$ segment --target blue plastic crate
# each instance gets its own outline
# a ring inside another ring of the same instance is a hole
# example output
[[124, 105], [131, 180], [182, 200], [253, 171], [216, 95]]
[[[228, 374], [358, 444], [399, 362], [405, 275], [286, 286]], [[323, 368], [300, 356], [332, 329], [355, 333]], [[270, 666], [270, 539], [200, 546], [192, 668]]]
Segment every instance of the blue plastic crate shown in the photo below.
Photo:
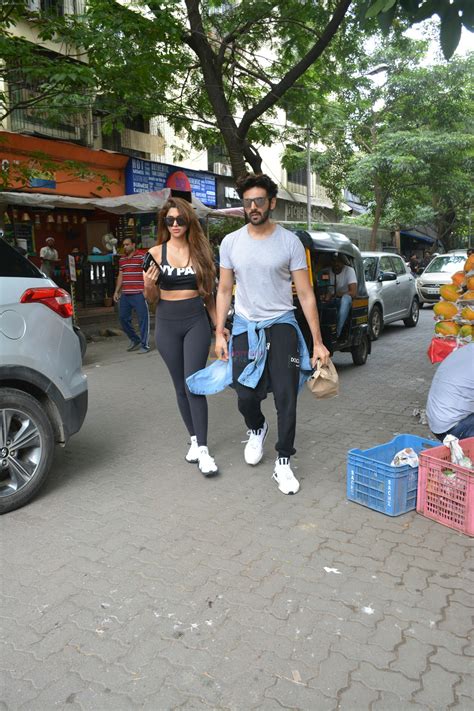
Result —
[[410, 447], [418, 454], [423, 450], [439, 446], [439, 442], [412, 435], [403, 434], [397, 436], [388, 443], [365, 450], [353, 449], [348, 452], [347, 469], [347, 498], [353, 501], [390, 516], [397, 516], [411, 510], [415, 509], [416, 505], [418, 474], [418, 468], [413, 468], [408, 465], [396, 467], [389, 465], [393, 458], [400, 450]]

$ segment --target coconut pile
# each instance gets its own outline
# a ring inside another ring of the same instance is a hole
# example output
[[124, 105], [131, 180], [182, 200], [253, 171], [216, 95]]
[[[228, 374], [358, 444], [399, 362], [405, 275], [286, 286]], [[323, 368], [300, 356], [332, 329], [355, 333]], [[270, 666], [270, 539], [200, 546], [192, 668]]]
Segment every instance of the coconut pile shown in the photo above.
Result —
[[455, 338], [465, 343], [474, 340], [474, 254], [471, 254], [465, 262], [463, 270], [455, 273], [452, 278], [452, 283], [440, 287], [440, 300], [433, 308], [436, 322], [435, 329], [436, 337], [448, 338]]

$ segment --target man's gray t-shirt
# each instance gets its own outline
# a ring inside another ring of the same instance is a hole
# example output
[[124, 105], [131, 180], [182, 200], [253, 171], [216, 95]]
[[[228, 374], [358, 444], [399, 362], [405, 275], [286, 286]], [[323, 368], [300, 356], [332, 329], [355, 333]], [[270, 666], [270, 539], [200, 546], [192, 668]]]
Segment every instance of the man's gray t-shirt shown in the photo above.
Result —
[[236, 281], [235, 312], [247, 320], [255, 322], [274, 318], [294, 309], [291, 282], [291, 272], [302, 269], [307, 269], [307, 265], [305, 249], [297, 236], [279, 225], [275, 226], [273, 233], [264, 239], [253, 239], [249, 234], [247, 224], [238, 230], [227, 235], [222, 242], [220, 248], [220, 266], [234, 271]]
[[463, 419], [474, 412], [474, 343], [463, 346], [446, 357], [440, 364], [434, 376], [429, 392], [426, 413], [431, 431], [437, 435], [446, 432]]

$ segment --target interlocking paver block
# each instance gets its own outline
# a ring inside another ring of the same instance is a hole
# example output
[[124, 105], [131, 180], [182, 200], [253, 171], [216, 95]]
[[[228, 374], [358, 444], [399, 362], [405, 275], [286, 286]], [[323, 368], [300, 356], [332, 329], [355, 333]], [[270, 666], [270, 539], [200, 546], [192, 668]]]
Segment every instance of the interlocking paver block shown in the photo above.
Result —
[[444, 709], [455, 703], [455, 699], [453, 686], [459, 681], [459, 675], [448, 672], [438, 665], [432, 664], [430, 669], [423, 673], [421, 677], [422, 689], [414, 694], [414, 699], [418, 702], [425, 703], [433, 708], [440, 708]]
[[453, 654], [443, 647], [436, 650], [434, 655], [430, 657], [430, 663], [438, 665], [447, 671], [455, 673], [462, 673], [466, 675], [472, 675], [472, 688], [474, 692], [474, 660], [470, 657], [466, 656], [463, 654]]
[[378, 699], [378, 692], [365, 686], [359, 682], [352, 681], [348, 687], [339, 694], [337, 711], [366, 711], [371, 708], [371, 704]]
[[379, 670], [365, 662], [361, 662], [360, 667], [352, 673], [352, 679], [359, 681], [370, 688], [384, 691], [388, 691], [398, 696], [402, 701], [406, 702], [411, 700], [413, 694], [420, 686], [419, 682], [409, 679], [404, 675], [398, 672]]
[[265, 697], [274, 701], [276, 708], [283, 707], [302, 711], [306, 709], [318, 709], [318, 711], [335, 711], [337, 707], [337, 702], [334, 698], [330, 698], [321, 693], [318, 689], [306, 685], [291, 678], [279, 679], [274, 686], [269, 689], [265, 692]]
[[423, 671], [426, 669], [429, 658], [433, 651], [433, 647], [422, 643], [415, 638], [407, 637], [403, 641], [396, 649], [396, 659], [390, 662], [389, 669], [400, 672], [410, 679], [418, 680]]
[[450, 651], [455, 654], [461, 653], [466, 642], [466, 640], [448, 631], [438, 630], [435, 623], [427, 625], [423, 624], [419, 624], [415, 622], [410, 625], [405, 631], [405, 636], [413, 637], [424, 643], [436, 646], [446, 647]]
[[349, 659], [360, 661], [366, 661], [380, 669], [387, 668], [396, 655], [395, 651], [388, 651], [371, 641], [366, 644], [361, 644], [353, 639], [349, 639], [343, 636], [339, 636], [336, 641], [332, 642], [331, 649], [336, 652], [339, 652]]

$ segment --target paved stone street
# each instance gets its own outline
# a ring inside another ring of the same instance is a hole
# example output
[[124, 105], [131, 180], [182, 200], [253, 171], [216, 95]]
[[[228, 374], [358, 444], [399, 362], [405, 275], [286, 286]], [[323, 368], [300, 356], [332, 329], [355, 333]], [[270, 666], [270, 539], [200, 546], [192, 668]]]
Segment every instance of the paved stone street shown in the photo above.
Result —
[[51, 478], [39, 497], [26, 507], [2, 517], [3, 673], [0, 709], [42, 711], [56, 709], [101, 711], [191, 709], [272, 710], [280, 709], [331, 710], [473, 709], [473, 649], [468, 643], [474, 605], [472, 540], [413, 512], [392, 518], [346, 500], [346, 456], [351, 447], [366, 448], [390, 440], [396, 433], [429, 434], [413, 415], [414, 407], [424, 407], [434, 368], [425, 357], [433, 326], [432, 311], [424, 309], [417, 329], [406, 329], [401, 323], [386, 328], [364, 367], [353, 367], [350, 355], [336, 354], [334, 361], [341, 377], [341, 395], [335, 400], [315, 402], [305, 388], [300, 399], [295, 467], [302, 486], [299, 495], [285, 498], [271, 480], [276, 429], [272, 400], [264, 404], [271, 425], [264, 460], [256, 469], [245, 466], [242, 455], [245, 428], [231, 391], [210, 398], [210, 448], [223, 472], [219, 478], [206, 480], [184, 460], [187, 440], [167, 373], [155, 350], [146, 356], [125, 353], [125, 336], [89, 344], [85, 367], [89, 377], [90, 405], [85, 425], [64, 451], [58, 449]]

